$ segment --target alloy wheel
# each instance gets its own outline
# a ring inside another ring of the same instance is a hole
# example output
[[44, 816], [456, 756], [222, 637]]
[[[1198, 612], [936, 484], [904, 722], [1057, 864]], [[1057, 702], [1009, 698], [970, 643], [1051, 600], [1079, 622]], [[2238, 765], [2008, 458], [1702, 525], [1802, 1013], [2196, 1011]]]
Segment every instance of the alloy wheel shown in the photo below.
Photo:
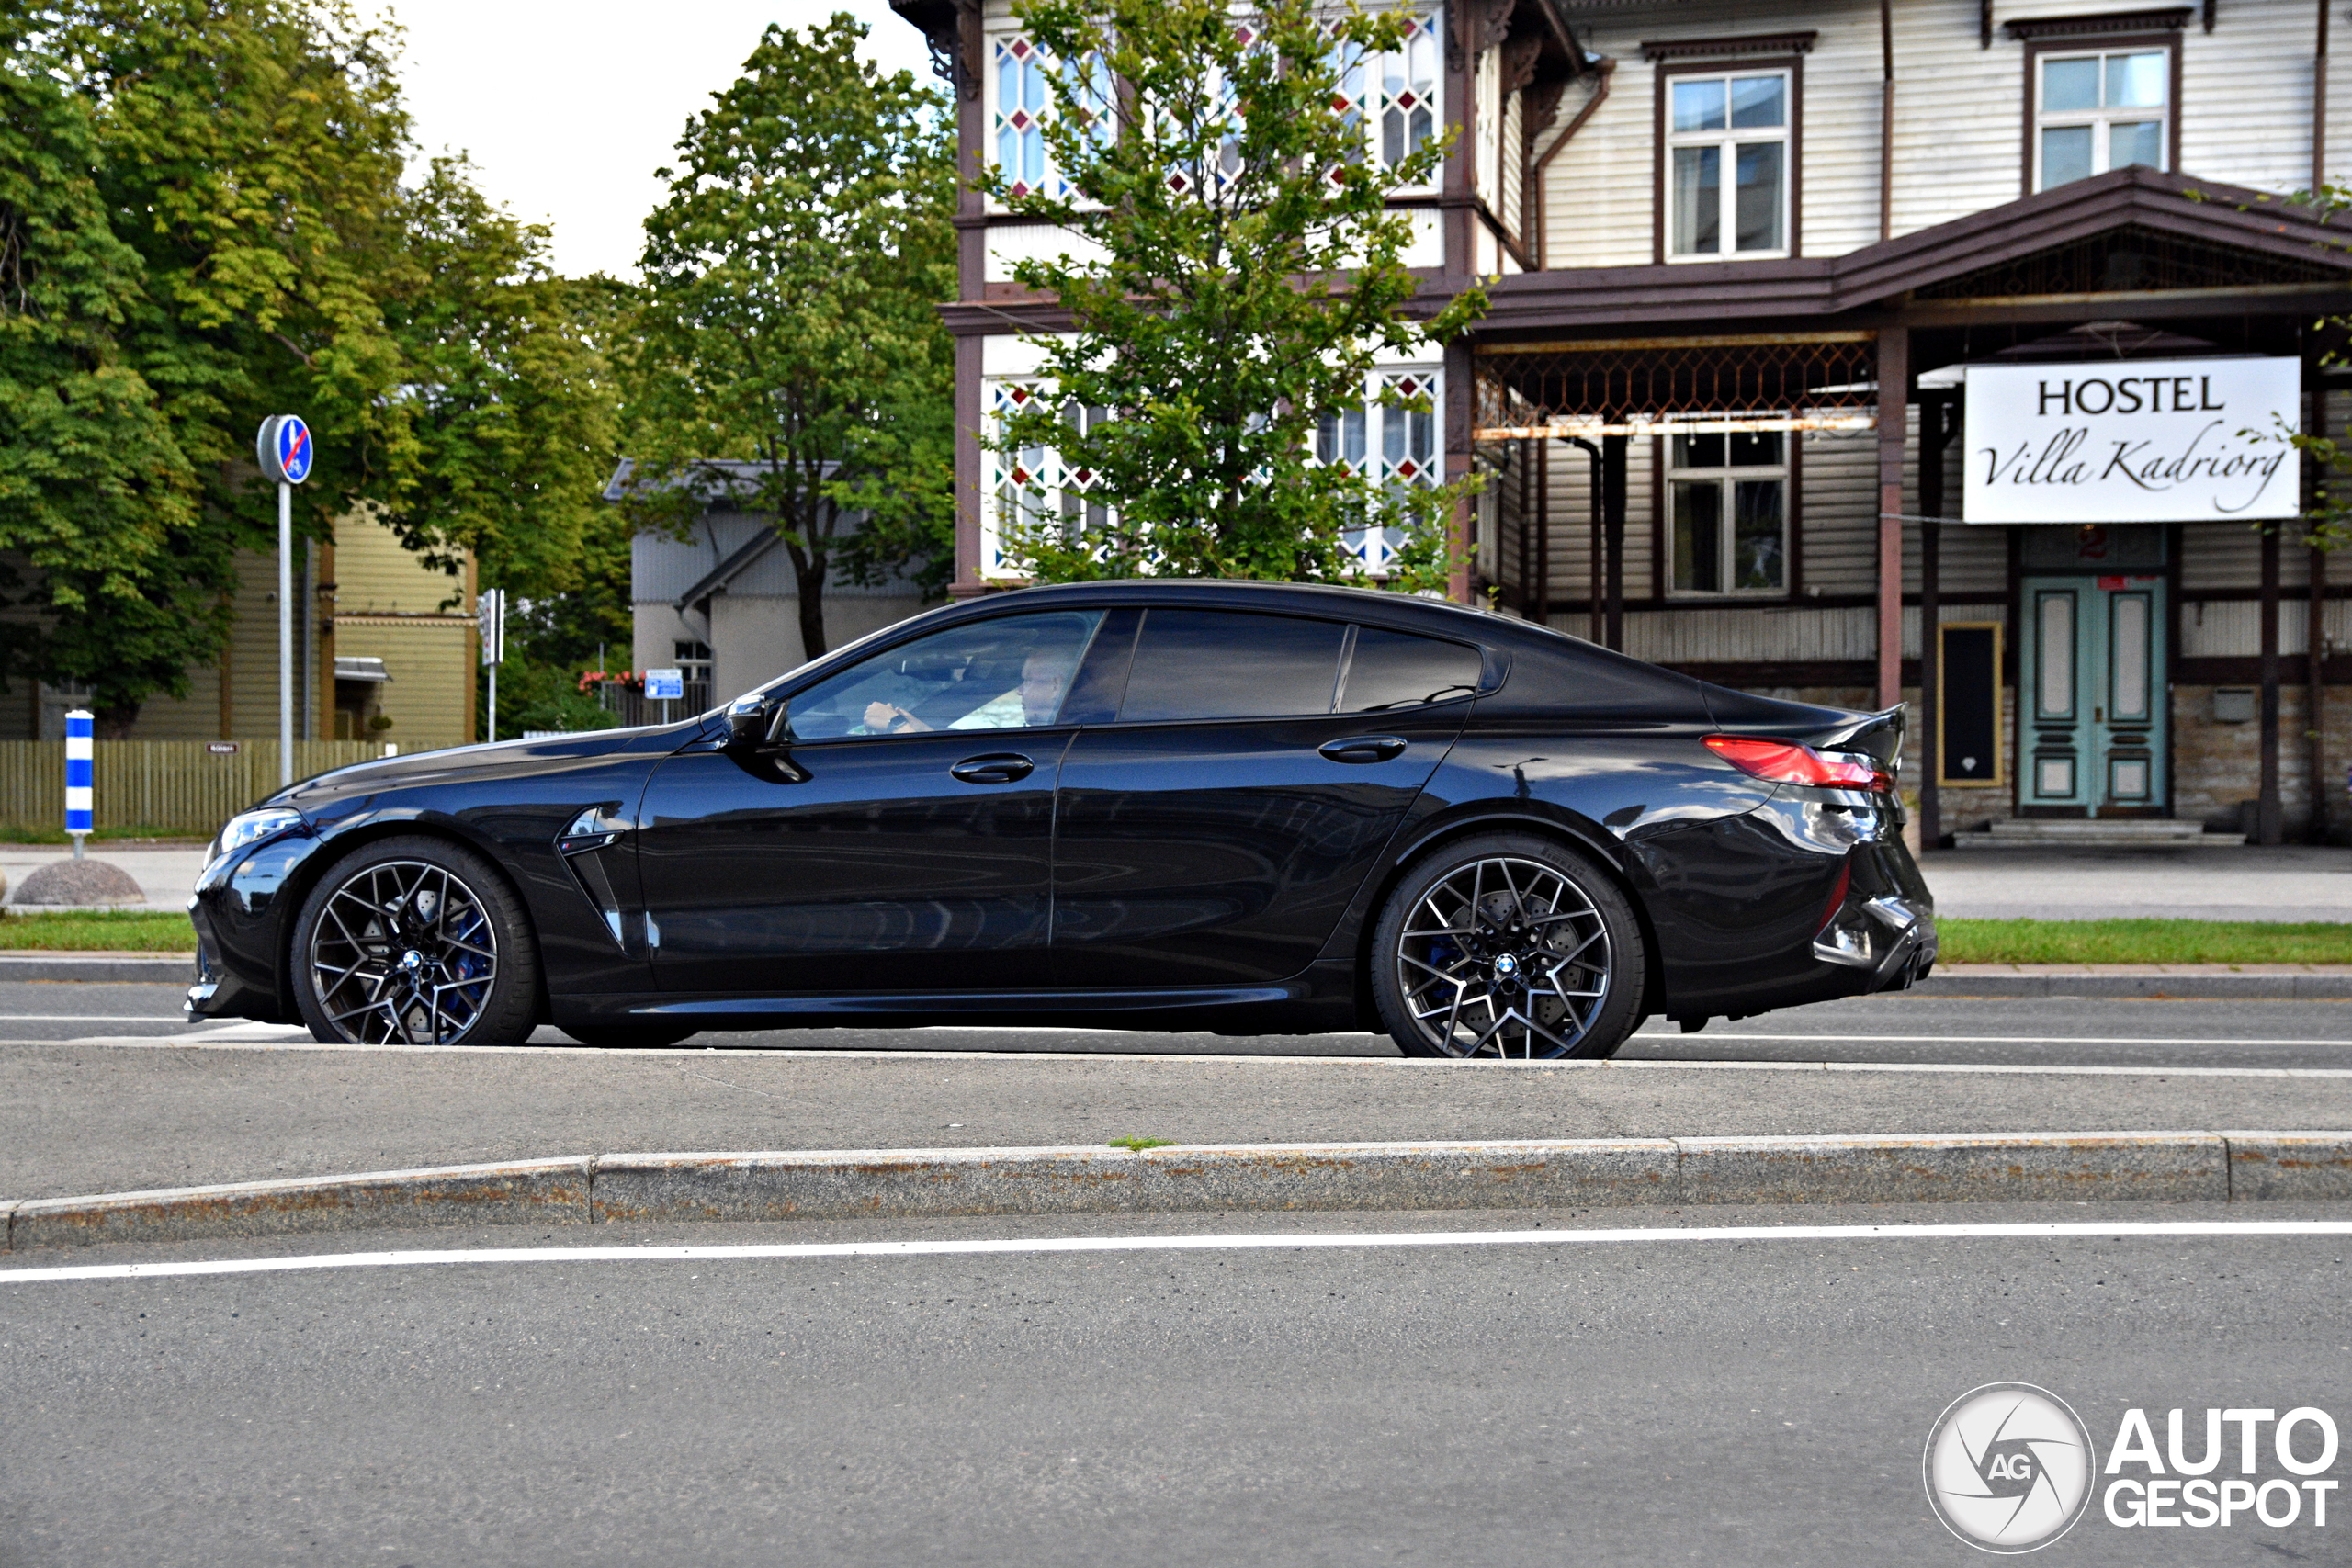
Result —
[[498, 976], [497, 931], [481, 898], [461, 879], [444, 867], [421, 861], [399, 860], [372, 864], [352, 875], [330, 895], [313, 927], [309, 961], [320, 1010], [335, 1032], [356, 1043], [448, 1044], [463, 1037], [480, 1017]]
[[1395, 955], [1398, 987], [1417, 1026], [1436, 1048], [1457, 1058], [1539, 1059], [1569, 1055], [1591, 1031], [1609, 997], [1612, 958], [1606, 923], [1592, 901], [1574, 881], [1553, 866], [1521, 857], [1490, 857], [1464, 863], [1424, 893], [1401, 928]]

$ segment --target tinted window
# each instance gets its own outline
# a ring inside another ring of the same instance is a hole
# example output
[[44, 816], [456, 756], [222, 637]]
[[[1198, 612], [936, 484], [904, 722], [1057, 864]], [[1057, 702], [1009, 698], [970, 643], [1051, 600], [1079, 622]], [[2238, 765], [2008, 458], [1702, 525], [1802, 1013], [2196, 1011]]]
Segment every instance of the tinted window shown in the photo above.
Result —
[[1272, 615], [1154, 608], [1146, 615], [1119, 716], [1125, 721], [1227, 718], [1329, 713], [1345, 626], [1338, 624]]
[[1473, 694], [1481, 680], [1482, 660], [1478, 650], [1458, 644], [1368, 626], [1359, 628], [1338, 707], [1340, 712], [1357, 713], [1393, 710]]
[[1012, 728], [1053, 724], [1102, 613], [1084, 611], [1012, 616], [956, 626], [865, 660], [790, 700], [790, 733], [801, 740], [928, 731]]

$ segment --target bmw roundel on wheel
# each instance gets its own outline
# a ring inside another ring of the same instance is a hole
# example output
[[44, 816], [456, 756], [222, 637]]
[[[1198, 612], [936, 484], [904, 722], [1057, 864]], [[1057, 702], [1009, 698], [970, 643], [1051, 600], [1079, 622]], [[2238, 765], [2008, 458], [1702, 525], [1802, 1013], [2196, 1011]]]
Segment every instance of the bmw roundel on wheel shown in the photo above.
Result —
[[683, 723], [388, 758], [308, 779], [228, 823], [208, 857], [192, 906], [201, 949], [192, 1013], [305, 1023], [322, 1042], [501, 1044], [548, 1021], [588, 1044], [663, 1043], [705, 1031], [865, 1023], [1016, 1022], [1279, 1033], [1380, 1029], [1408, 1054], [1490, 1061], [1611, 1055], [1647, 1017], [1702, 1021], [1912, 985], [1937, 956], [1931, 898], [1900, 834], [1901, 710], [1864, 714], [1736, 694], [1517, 620], [1380, 592], [1246, 583], [1127, 581], [1030, 590], [949, 606], [897, 625]]

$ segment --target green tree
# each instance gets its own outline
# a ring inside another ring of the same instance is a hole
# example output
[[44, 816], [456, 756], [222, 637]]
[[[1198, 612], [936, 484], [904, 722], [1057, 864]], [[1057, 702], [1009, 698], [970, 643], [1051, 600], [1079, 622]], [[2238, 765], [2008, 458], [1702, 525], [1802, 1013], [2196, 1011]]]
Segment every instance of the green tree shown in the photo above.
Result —
[[199, 525], [197, 477], [153, 388], [124, 355], [119, 338], [128, 318], [146, 308], [141, 256], [116, 236], [92, 172], [97, 136], [91, 106], [51, 74], [24, 19], [0, 20], [0, 550], [30, 568], [33, 580], [11, 567], [8, 585], [69, 629], [63, 637], [45, 638], [43, 621], [11, 622], [4, 649], [9, 670], [70, 678], [127, 671], [130, 679], [99, 682], [100, 705], [136, 700], [140, 673], [169, 660], [181, 642], [175, 609], [203, 628], [216, 625], [220, 612], [200, 590], [190, 603], [177, 550]]
[[[1319, 15], [1314, 0], [1265, 0], [1244, 15], [1221, 0], [1016, 0], [1026, 35], [1044, 49], [1052, 107], [1042, 137], [1066, 193], [1030, 188], [1031, 173], [993, 164], [981, 186], [1012, 212], [1054, 222], [1078, 238], [1062, 255], [1017, 264], [1018, 280], [1058, 299], [1075, 332], [1037, 337], [1048, 393], [1012, 414], [991, 436], [1015, 472], [1007, 544], [1032, 573], [1049, 581], [1141, 574], [1338, 581], [1351, 575], [1350, 536], [1384, 527], [1401, 547], [1387, 582], [1408, 590], [1441, 586], [1453, 565], [1444, 522], [1474, 480], [1445, 487], [1425, 473], [1387, 479], [1341, 460], [1349, 415], [1361, 419], [1374, 363], [1451, 337], [1485, 310], [1483, 294], [1465, 291], [1423, 322], [1407, 315], [1416, 283], [1402, 263], [1410, 220], [1385, 205], [1391, 192], [1430, 182], [1447, 151], [1442, 137], [1386, 137], [1375, 147], [1363, 117], [1363, 79], [1415, 23], [1401, 13]], [[1085, 472], [1088, 507], [1051, 513], [1023, 457], [1050, 448], [1065, 472]], [[1426, 392], [1383, 387], [1375, 400], [1408, 413], [1431, 413]], [[1329, 432], [1340, 451], [1318, 454], [1317, 437]]]
[[935, 310], [954, 288], [954, 156], [944, 105], [908, 73], [884, 73], [855, 57], [866, 29], [844, 13], [805, 33], [770, 27], [735, 83], [685, 129], [666, 200], [646, 221], [644, 301], [627, 367], [626, 442], [638, 465], [632, 516], [678, 525], [724, 487], [710, 461], [749, 460], [756, 477], [732, 490], [739, 506], [770, 514], [795, 569], [803, 645], [811, 658], [826, 649], [822, 594], [829, 570], [867, 581], [917, 560], [941, 577], [952, 554], [952, 348]]
[[185, 694], [188, 668], [215, 662], [225, 640], [237, 548], [274, 549], [274, 499], [258, 481], [250, 456], [254, 429], [269, 412], [300, 411], [317, 434], [317, 464], [297, 512], [311, 535], [359, 500], [393, 501], [416, 460], [399, 344], [385, 324], [380, 299], [407, 276], [400, 180], [408, 130], [389, 64], [390, 36], [333, 0], [62, 0], [30, 16], [17, 57], [23, 72], [66, 85], [89, 115], [85, 167], [116, 237], [136, 258], [140, 291], [125, 298], [111, 337], [119, 364], [140, 376], [197, 482], [197, 507], [153, 520], [163, 539], [141, 570], [101, 577], [71, 563], [44, 565], [31, 600], [40, 614], [36, 641], [18, 649], [17, 672], [89, 682], [103, 732], [119, 733], [154, 693]]
[[404, 394], [416, 458], [382, 510], [411, 548], [454, 573], [470, 552], [483, 584], [537, 600], [584, 586], [590, 536], [612, 510], [600, 497], [617, 452], [617, 394], [595, 333], [605, 309], [605, 286], [559, 277], [547, 259], [549, 232], [491, 204], [468, 180], [462, 160], [435, 158], [422, 185], [406, 195], [405, 266], [386, 306], [390, 331], [401, 348]]

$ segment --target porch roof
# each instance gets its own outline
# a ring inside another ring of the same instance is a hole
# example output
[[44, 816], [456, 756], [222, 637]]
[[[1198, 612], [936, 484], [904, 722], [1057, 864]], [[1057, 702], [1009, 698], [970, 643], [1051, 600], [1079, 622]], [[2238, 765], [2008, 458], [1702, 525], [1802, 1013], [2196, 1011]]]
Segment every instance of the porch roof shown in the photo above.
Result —
[[[2292, 313], [2352, 307], [2352, 214], [2332, 214], [2257, 191], [2135, 166], [2073, 183], [1835, 257], [1558, 269], [1508, 276], [1488, 287], [1491, 309], [1472, 332], [1476, 341], [1492, 342], [1543, 333], [1692, 322], [1727, 331], [1766, 322], [1840, 324], [1952, 319], [1958, 313], [2051, 305], [2144, 314], [2168, 298], [2199, 310]], [[2237, 262], [2247, 280], [2211, 286], [2023, 292], [1997, 286], [1997, 274], [2018, 262], [2131, 230]], [[1983, 274], [1985, 290], [1953, 289]]]

